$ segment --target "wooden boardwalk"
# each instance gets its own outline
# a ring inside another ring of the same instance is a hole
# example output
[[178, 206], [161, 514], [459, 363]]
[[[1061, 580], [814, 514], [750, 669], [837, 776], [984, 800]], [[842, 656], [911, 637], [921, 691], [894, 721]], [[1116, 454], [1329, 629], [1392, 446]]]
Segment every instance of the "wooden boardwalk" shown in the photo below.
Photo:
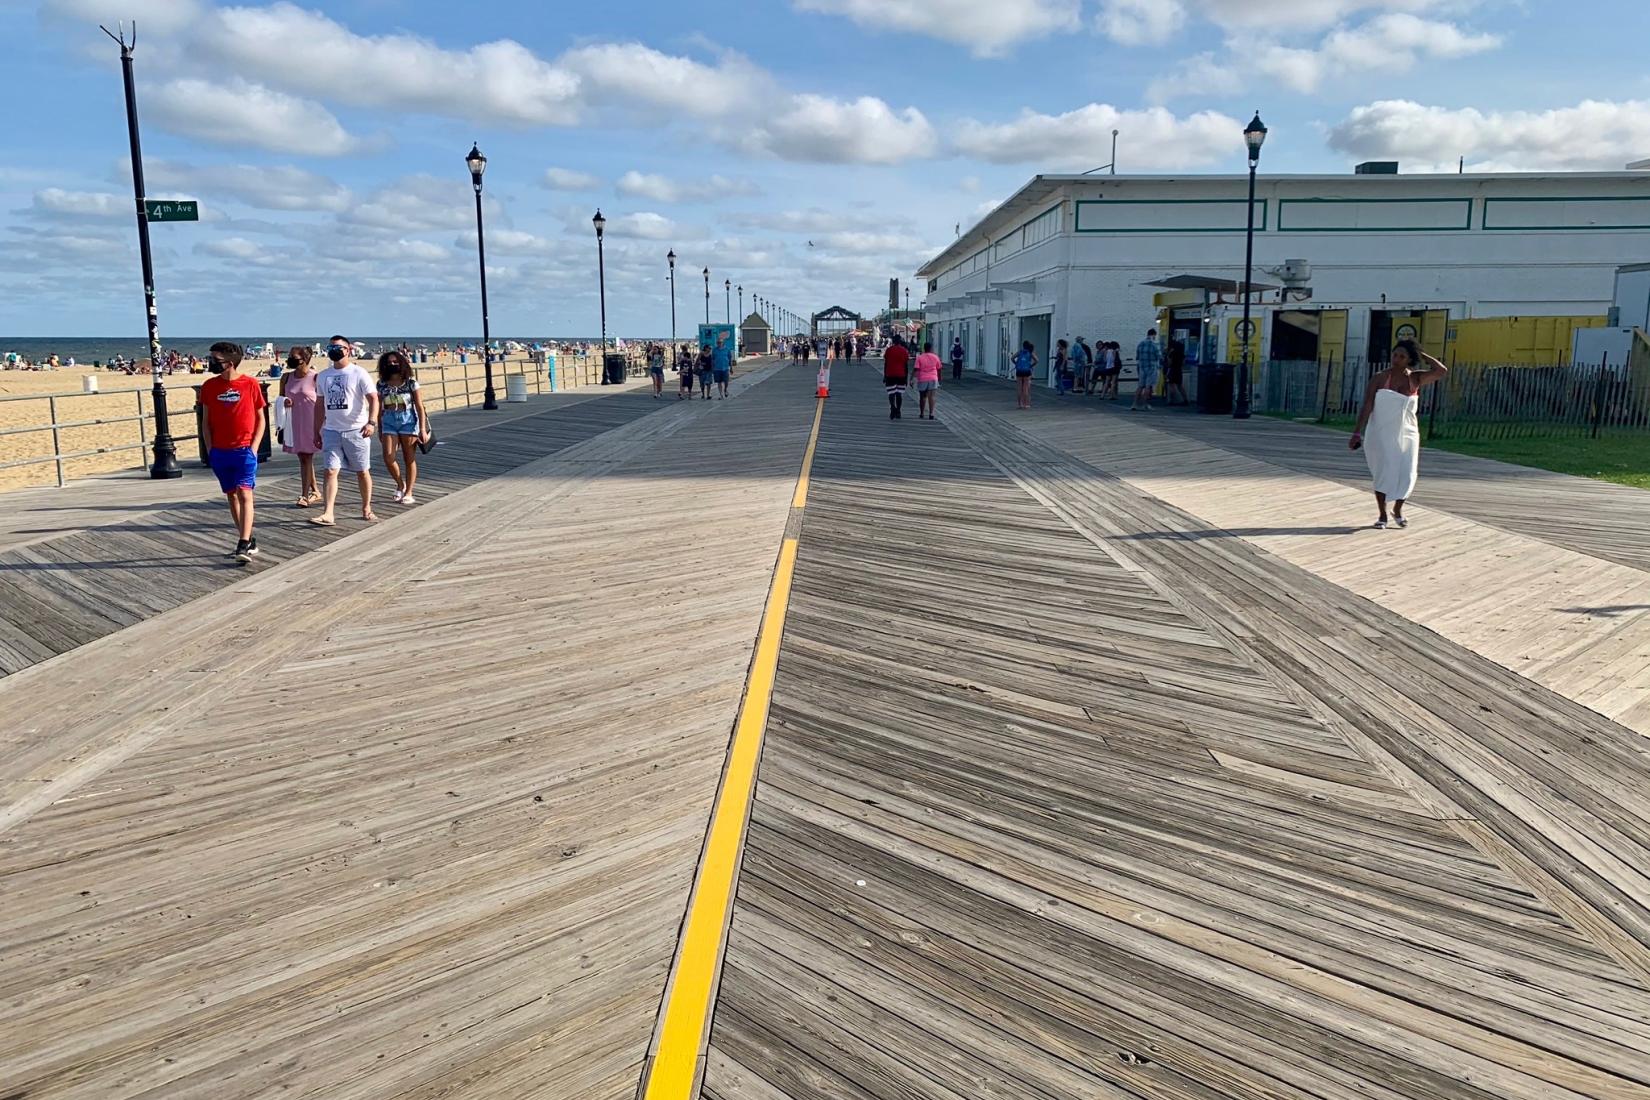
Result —
[[[1458, 478], [1433, 479], [1434, 466], [1457, 456], [1426, 450], [1410, 530], [1381, 532], [1368, 530], [1372, 505], [1366, 486], [1301, 472], [1308, 463], [1294, 454], [1303, 439], [1313, 443], [1312, 464], [1339, 469], [1363, 461], [1331, 433], [1257, 418], [1242, 424], [1218, 417], [1116, 413], [1082, 400], [1039, 399], [1032, 410], [1013, 419], [1037, 437], [1202, 520], [1200, 538], [1240, 538], [1399, 614], [1646, 735], [1650, 735], [1650, 572], [1620, 560], [1632, 555], [1593, 556], [1596, 540], [1631, 528], [1639, 546], [1650, 546], [1650, 493], [1471, 458], [1470, 465], [1506, 475], [1473, 479], [1463, 499]], [[999, 383], [971, 379], [960, 390], [972, 407], [1013, 416], [1008, 391]], [[1473, 517], [1488, 512], [1526, 514], [1538, 528], [1535, 534]], [[1241, 454], [1186, 435], [1195, 429], [1212, 437], [1250, 439]], [[1594, 510], [1601, 489], [1607, 499], [1637, 504]], [[1254, 456], [1271, 452], [1277, 463]], [[1138, 540], [1161, 536], [1145, 530]]]
[[[216, 483], [187, 456], [180, 457], [187, 473], [183, 481], [151, 482], [125, 476], [93, 480], [68, 490], [46, 489], [0, 495], [0, 675], [6, 675], [231, 584], [244, 575], [333, 543], [361, 527], [353, 477], [345, 476], [338, 508], [339, 526], [329, 530], [306, 522], [316, 511], [290, 508], [297, 486], [297, 463], [283, 455], [261, 470], [258, 528], [261, 556], [245, 568], [225, 557], [234, 540]], [[421, 460], [417, 496], [426, 503], [659, 410], [661, 404], [639, 388], [607, 396], [581, 391], [532, 398], [525, 413], [508, 404], [492, 415], [472, 409], [436, 417], [442, 443]], [[382, 521], [406, 512], [392, 503], [393, 485], [375, 452], [375, 508]]]
[[1000, 422], [948, 403], [941, 425], [880, 419], [874, 386], [838, 381], [822, 441], [709, 1058], [704, 1095], [722, 1100], [747, 1097], [1525, 1098], [1650, 1097], [1649, 755], [1642, 740], [1261, 552], [1203, 539], [1127, 540], [1136, 533], [1195, 522]]
[[[0, 1097], [294, 1097], [630, 1097], [635, 1091], [813, 410], [807, 390], [763, 384], [727, 403], [667, 404], [659, 411], [310, 555], [275, 567], [1, 682], [0, 789]], [[162, 676], [132, 673], [130, 656], [164, 644], [176, 669]]]
[[[1210, 524], [1078, 454], [1062, 420], [944, 396], [941, 422], [888, 421], [873, 367], [834, 375], [803, 512], [790, 506], [814, 408], [811, 371], [784, 368], [725, 403], [666, 406], [605, 431], [0, 680], [0, 1047], [0, 1097], [521, 1097], [628, 1100], [636, 1095], [782, 536], [801, 539], [760, 767], [704, 1057], [702, 1096], [727, 1100], [1650, 1100], [1650, 741], [1250, 539], [1209, 537]], [[173, 661], [162, 675], [132, 661], [163, 644]]]

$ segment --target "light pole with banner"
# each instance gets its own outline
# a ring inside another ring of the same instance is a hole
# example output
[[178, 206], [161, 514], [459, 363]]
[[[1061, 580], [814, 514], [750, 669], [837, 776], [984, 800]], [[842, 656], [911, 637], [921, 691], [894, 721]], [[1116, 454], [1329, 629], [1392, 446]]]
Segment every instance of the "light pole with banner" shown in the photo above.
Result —
[[152, 412], [156, 423], [152, 442], [153, 458], [149, 471], [150, 478], [160, 480], [182, 477], [176, 459], [176, 445], [169, 428], [169, 414], [163, 377], [151, 248], [149, 235], [150, 205], [146, 198], [136, 103], [132, 53], [135, 46], [136, 34], [134, 22], [131, 41], [127, 41], [123, 24], [118, 35], [100, 27], [120, 48], [140, 254], [141, 271], [145, 298], [145, 311], [152, 377]]
[[471, 150], [465, 159], [471, 175], [475, 198], [478, 245], [478, 259], [482, 312], [484, 368], [484, 410], [496, 410], [497, 406], [492, 369], [492, 351], [490, 341], [490, 325], [487, 296], [482, 193], [483, 189], [483, 174], [488, 161], [474, 142]]
[[1244, 131], [1244, 139], [1247, 147], [1249, 176], [1245, 266], [1243, 288], [1243, 313], [1238, 333], [1243, 344], [1232, 416], [1238, 420], [1251, 417], [1251, 360], [1255, 330], [1251, 317], [1254, 222], [1254, 207], [1258, 161], [1267, 131], [1257, 112]]

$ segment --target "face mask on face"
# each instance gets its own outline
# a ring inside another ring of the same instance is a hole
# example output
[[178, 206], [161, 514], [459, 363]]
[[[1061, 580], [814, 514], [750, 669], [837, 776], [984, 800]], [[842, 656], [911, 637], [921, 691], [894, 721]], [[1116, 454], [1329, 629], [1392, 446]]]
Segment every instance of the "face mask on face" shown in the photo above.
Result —
[[335, 362], [341, 361], [347, 356], [348, 352], [346, 348], [337, 345], [328, 347], [327, 352], [329, 359]]

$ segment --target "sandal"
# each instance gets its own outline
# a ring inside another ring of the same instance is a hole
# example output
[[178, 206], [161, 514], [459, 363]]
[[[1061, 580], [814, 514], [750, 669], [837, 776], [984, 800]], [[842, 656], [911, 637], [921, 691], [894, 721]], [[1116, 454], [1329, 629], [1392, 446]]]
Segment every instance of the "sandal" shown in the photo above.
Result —
[[370, 511], [362, 514], [362, 521], [369, 523], [376, 523], [378, 520], [375, 513]]
[[309, 521], [311, 524], [321, 526], [336, 526], [335, 520], [327, 517], [323, 516], [312, 517]]

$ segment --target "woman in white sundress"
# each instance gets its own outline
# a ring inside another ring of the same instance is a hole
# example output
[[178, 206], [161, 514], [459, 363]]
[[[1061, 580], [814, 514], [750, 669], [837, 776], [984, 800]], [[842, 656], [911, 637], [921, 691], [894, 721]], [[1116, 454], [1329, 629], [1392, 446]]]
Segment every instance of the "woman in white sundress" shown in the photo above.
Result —
[[1388, 369], [1371, 377], [1357, 425], [1349, 444], [1352, 450], [1364, 448], [1380, 516], [1373, 526], [1382, 530], [1388, 526], [1388, 500], [1392, 502], [1392, 521], [1400, 528], [1408, 526], [1402, 507], [1413, 491], [1417, 480], [1420, 443], [1418, 420], [1418, 394], [1423, 387], [1443, 378], [1449, 370], [1441, 361], [1421, 351], [1413, 339], [1401, 339], [1394, 347]]

